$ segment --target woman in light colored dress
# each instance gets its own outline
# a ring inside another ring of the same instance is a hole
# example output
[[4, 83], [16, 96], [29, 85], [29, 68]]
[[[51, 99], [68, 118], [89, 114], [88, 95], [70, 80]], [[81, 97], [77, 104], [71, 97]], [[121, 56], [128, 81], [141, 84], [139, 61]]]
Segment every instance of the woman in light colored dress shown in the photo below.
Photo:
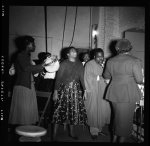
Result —
[[103, 70], [103, 66], [104, 54], [102, 49], [95, 49], [95, 52], [94, 59], [86, 63], [85, 68], [84, 79], [87, 95], [87, 99], [85, 100], [85, 104], [87, 112], [88, 120], [88, 124], [90, 127], [90, 132], [93, 139], [96, 139], [99, 133], [100, 134], [102, 131], [102, 129], [105, 124], [109, 124], [110, 120], [110, 114], [111, 114], [109, 102], [104, 99], [104, 94], [106, 86], [106, 84], [102, 76]]

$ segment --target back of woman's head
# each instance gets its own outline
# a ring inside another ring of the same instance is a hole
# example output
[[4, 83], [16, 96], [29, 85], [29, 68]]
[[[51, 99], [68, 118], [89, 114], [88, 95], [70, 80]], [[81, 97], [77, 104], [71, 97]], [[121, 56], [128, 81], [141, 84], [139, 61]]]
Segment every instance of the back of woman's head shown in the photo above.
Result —
[[119, 39], [121, 40], [117, 40], [119, 41], [117, 42], [115, 47], [116, 51], [120, 54], [121, 53], [123, 53], [131, 51], [132, 47], [131, 42], [129, 40], [125, 39]]

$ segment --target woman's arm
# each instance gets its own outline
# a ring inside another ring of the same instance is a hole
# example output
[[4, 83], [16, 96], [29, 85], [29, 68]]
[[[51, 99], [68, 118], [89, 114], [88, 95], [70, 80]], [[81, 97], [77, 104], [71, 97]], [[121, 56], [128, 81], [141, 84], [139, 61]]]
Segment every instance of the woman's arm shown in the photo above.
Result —
[[67, 66], [65, 62], [62, 62], [60, 65], [60, 67], [56, 75], [55, 88], [55, 90], [58, 90], [59, 86], [61, 82], [64, 77], [65, 71], [65, 69]]
[[93, 71], [94, 70], [94, 66], [90, 63], [92, 62], [88, 62], [85, 66], [84, 75], [84, 79], [85, 87], [87, 91], [87, 92], [91, 92], [92, 90], [93, 84], [92, 86], [93, 80], [94, 78], [95, 80], [97, 76], [95, 75]]
[[140, 60], [137, 60], [136, 63], [133, 63], [133, 72], [135, 79], [136, 83], [139, 84], [144, 84], [144, 77], [142, 71], [142, 65]]
[[80, 76], [79, 74], [80, 80], [80, 81], [84, 90], [86, 90], [84, 80], [84, 68], [82, 64], [81, 63], [79, 72]]
[[21, 54], [19, 54], [17, 58], [17, 61], [18, 63], [21, 67], [23, 71], [36, 73], [42, 71], [44, 67], [43, 64], [37, 65], [32, 65], [29, 60], [28, 58]]
[[109, 67], [110, 69], [110, 62], [108, 60], [106, 64], [105, 63], [106, 66], [103, 73], [103, 77], [106, 79], [111, 79], [111, 75], [110, 71]]

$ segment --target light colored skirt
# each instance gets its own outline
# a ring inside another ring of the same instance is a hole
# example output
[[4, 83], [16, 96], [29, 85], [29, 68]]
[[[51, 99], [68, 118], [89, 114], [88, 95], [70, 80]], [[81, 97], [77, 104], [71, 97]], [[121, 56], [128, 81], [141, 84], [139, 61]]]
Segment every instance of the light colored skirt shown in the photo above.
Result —
[[37, 103], [36, 94], [33, 82], [31, 85], [31, 89], [27, 88], [23, 86], [14, 86], [12, 98], [10, 111], [9, 118], [9, 123], [12, 124], [27, 125], [31, 124], [35, 124], [39, 119]]
[[94, 127], [99, 129], [101, 131], [104, 125], [105, 127], [105, 124], [109, 124], [110, 122], [111, 111], [109, 102], [103, 99], [91, 95], [91, 97], [90, 95], [86, 101], [85, 100], [85, 105], [87, 113], [88, 120], [88, 124], [90, 127]]

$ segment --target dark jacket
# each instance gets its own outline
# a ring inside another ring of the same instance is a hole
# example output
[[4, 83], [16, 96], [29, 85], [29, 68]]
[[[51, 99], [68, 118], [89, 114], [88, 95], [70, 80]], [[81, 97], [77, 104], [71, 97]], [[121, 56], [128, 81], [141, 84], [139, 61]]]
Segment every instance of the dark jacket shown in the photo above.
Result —
[[143, 79], [141, 62], [139, 59], [131, 55], [123, 54], [121, 54], [117, 56], [112, 58], [107, 62], [105, 71], [104, 72], [104, 78], [112, 79], [111, 80], [111, 81], [106, 94], [106, 99], [107, 99], [113, 102], [134, 102], [139, 101], [142, 95], [137, 84], [139, 84], [143, 83]]
[[31, 88], [31, 74], [34, 74], [39, 72], [43, 70], [43, 69], [42, 65], [32, 65], [31, 63], [31, 59], [29, 54], [25, 51], [24, 51], [20, 53], [19, 53], [16, 59], [15, 65], [16, 73], [16, 80], [15, 85], [19, 85], [29, 88]]

